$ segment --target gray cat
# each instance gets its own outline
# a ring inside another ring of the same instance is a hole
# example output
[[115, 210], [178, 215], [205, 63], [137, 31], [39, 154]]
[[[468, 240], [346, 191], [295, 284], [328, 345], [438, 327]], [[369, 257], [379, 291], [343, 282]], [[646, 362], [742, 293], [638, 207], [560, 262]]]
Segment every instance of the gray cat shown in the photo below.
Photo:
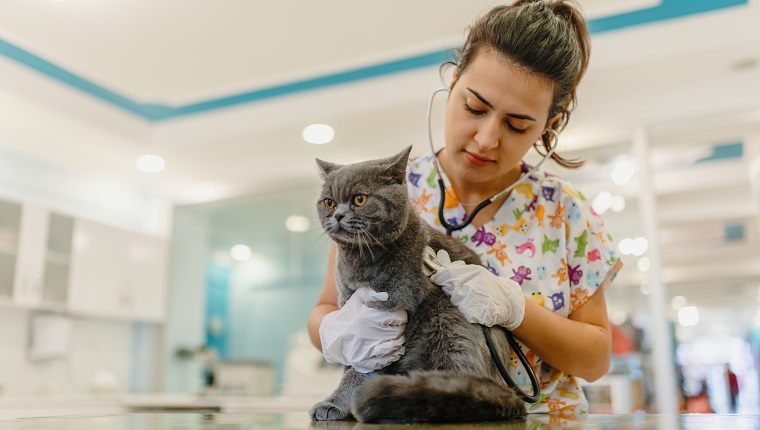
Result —
[[[408, 314], [408, 322], [404, 332], [406, 353], [398, 361], [376, 372], [362, 374], [347, 366], [338, 388], [326, 399], [313, 407], [309, 413], [315, 421], [329, 421], [355, 418], [361, 422], [414, 423], [421, 422], [446, 423], [525, 419], [526, 412], [524, 402], [505, 384], [491, 358], [481, 326], [469, 323], [441, 289], [432, 283], [423, 272], [422, 259], [424, 246], [447, 250], [452, 261], [462, 260], [469, 264], [482, 264], [477, 255], [458, 241], [435, 230], [419, 217], [407, 194], [406, 167], [411, 147], [394, 156], [345, 166], [317, 160], [324, 182], [317, 209], [322, 226], [337, 246], [336, 280], [341, 308], [359, 286], [367, 286], [378, 292], [388, 292], [389, 300], [370, 305], [376, 308], [390, 310], [405, 309]], [[509, 359], [509, 346], [502, 330], [494, 330], [492, 335], [503, 362]]]

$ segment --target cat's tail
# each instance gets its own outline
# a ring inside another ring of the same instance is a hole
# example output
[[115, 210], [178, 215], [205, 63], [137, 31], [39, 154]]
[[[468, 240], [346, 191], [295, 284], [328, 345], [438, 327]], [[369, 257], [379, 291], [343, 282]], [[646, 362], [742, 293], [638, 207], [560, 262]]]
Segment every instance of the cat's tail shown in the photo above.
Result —
[[412, 372], [408, 375], [380, 375], [364, 382], [354, 393], [351, 406], [353, 415], [361, 422], [384, 423], [451, 423], [493, 421], [524, 419], [526, 415], [525, 405], [513, 390], [502, 382], [472, 374], [461, 374], [443, 371]]

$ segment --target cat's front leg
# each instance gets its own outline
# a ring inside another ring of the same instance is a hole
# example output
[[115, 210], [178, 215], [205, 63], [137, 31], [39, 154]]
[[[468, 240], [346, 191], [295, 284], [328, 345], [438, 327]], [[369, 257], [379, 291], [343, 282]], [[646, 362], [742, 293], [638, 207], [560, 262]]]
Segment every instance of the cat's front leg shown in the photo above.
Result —
[[361, 384], [375, 373], [361, 373], [352, 368], [347, 368], [344, 373], [339, 385], [333, 393], [326, 399], [314, 405], [310, 411], [310, 416], [313, 421], [334, 421], [352, 418], [350, 407], [350, 403], [355, 389], [361, 385]]

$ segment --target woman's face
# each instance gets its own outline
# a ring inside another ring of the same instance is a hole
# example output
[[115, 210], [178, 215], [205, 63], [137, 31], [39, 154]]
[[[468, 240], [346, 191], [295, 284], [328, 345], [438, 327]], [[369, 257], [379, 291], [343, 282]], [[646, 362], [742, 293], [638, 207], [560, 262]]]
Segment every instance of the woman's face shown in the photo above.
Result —
[[529, 73], [513, 65], [486, 49], [478, 53], [466, 70], [453, 82], [447, 106], [445, 135], [447, 154], [447, 173], [454, 181], [480, 185], [485, 189], [502, 189], [515, 179], [520, 160], [545, 131], [548, 125], [548, 117], [553, 98], [553, 85], [549, 80]]

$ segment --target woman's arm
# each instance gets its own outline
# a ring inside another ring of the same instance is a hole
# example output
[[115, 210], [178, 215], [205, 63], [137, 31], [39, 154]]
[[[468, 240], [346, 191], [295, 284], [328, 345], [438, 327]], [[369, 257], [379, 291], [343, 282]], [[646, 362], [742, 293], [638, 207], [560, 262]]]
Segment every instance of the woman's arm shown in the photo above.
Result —
[[312, 344], [321, 351], [322, 347], [319, 332], [320, 325], [324, 316], [334, 311], [338, 310], [338, 296], [337, 287], [335, 281], [335, 271], [336, 249], [334, 244], [331, 244], [328, 255], [327, 270], [322, 290], [315, 306], [310, 315], [308, 322], [308, 331]]
[[611, 334], [603, 288], [610, 282], [604, 282], [590, 299], [565, 318], [556, 314], [531, 300], [526, 298], [525, 314], [522, 324], [514, 330], [513, 334], [538, 356], [551, 365], [567, 374], [580, 377], [590, 382], [597, 380], [609, 370], [611, 354]]

